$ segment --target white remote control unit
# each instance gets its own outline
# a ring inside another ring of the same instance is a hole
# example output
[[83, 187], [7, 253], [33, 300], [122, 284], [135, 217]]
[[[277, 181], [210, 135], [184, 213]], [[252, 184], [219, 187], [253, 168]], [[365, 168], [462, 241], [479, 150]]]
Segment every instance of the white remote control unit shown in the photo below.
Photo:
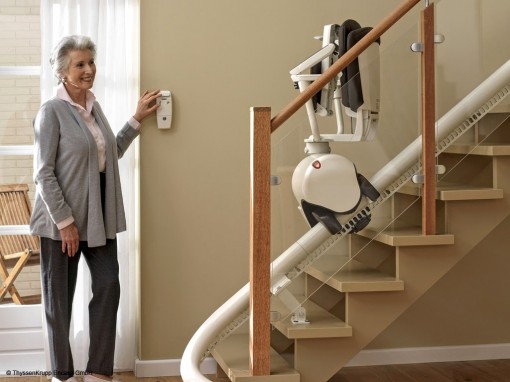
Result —
[[157, 110], [157, 125], [159, 129], [168, 129], [171, 127], [172, 115], [172, 96], [170, 90], [162, 90], [160, 96], [157, 101], [160, 105]]

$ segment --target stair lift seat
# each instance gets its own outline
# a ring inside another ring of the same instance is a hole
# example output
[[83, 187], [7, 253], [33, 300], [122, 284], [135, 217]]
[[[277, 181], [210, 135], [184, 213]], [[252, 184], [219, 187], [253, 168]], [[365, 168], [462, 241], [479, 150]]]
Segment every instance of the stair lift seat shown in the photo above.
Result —
[[[380, 102], [380, 67], [379, 52], [380, 38], [372, 44], [343, 70], [339, 79], [335, 79], [314, 96], [312, 100], [314, 113], [320, 116], [327, 116], [336, 115], [338, 130], [337, 134], [321, 134], [322, 139], [337, 141], [349, 141], [372, 140], [375, 135], [375, 131], [378, 125], [378, 118]], [[318, 76], [326, 71], [336, 61], [373, 29], [369, 27], [361, 27], [359, 23], [350, 19], [340, 25], [334, 24], [325, 26], [322, 39], [324, 47], [334, 42], [336, 50], [321, 61], [314, 64], [310, 69], [311, 74]], [[351, 134], [345, 133], [342, 113], [352, 119]], [[311, 120], [316, 117], [308, 115]], [[343, 112], [339, 102], [340, 98]]]
[[[345, 157], [335, 154], [318, 154], [308, 156], [296, 167], [292, 179], [292, 186], [294, 194], [300, 204], [300, 208], [311, 227], [320, 222], [333, 234], [339, 233], [343, 227], [336, 216], [354, 213], [365, 195], [371, 200], [376, 200], [379, 196], [378, 191], [369, 183], [367, 179], [357, 172], [353, 163]], [[370, 221], [370, 214], [357, 223], [350, 233], [357, 232], [367, 226]]]
[[[340, 75], [331, 81], [307, 102], [307, 111], [313, 136], [305, 140], [307, 157], [297, 167], [292, 178], [292, 187], [300, 209], [311, 227], [319, 222], [323, 223], [332, 234], [338, 233], [343, 229], [338, 217], [354, 213], [365, 196], [374, 201], [379, 197], [379, 193], [361, 174], [357, 173], [355, 165], [345, 157], [330, 153], [329, 143], [337, 141], [360, 141], [373, 139], [378, 122], [379, 104], [379, 50], [380, 40], [377, 40], [347, 66]], [[291, 77], [301, 91], [327, 70], [342, 56], [373, 29], [369, 27], [361, 27], [358, 22], [349, 19], [340, 25], [332, 24], [324, 26], [322, 41], [323, 48], [290, 71]], [[329, 116], [335, 114], [338, 128], [337, 134], [319, 134], [316, 116]], [[365, 228], [370, 222], [370, 215], [365, 215], [348, 231], [352, 233]], [[344, 131], [343, 115], [351, 118], [351, 134]], [[301, 73], [309, 69], [310, 75]]]

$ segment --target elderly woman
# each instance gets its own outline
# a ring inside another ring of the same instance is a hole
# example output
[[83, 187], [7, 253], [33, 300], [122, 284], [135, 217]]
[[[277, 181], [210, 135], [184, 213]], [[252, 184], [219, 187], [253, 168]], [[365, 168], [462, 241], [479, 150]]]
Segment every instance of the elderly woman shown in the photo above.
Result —
[[154, 112], [158, 106], [155, 101], [160, 91], [145, 92], [139, 100], [136, 111], [118, 134], [114, 135], [102, 110], [91, 91], [96, 73], [95, 57], [96, 51], [94, 43], [86, 36], [69, 36], [61, 40], [55, 48], [50, 61], [59, 83], [56, 96], [42, 105], [35, 120], [34, 180], [36, 185], [36, 197], [30, 225], [32, 234], [41, 236], [41, 269], [44, 305], [48, 330], [50, 355], [54, 382], [75, 380], [73, 361], [69, 341], [69, 333], [73, 298], [80, 255], [84, 256], [91, 274], [93, 296], [89, 304], [90, 346], [85, 382], [99, 382], [112, 379], [116, 328], [116, 318], [120, 294], [116, 239], [116, 234], [126, 229], [118, 166], [118, 160], [138, 135], [142, 120]]

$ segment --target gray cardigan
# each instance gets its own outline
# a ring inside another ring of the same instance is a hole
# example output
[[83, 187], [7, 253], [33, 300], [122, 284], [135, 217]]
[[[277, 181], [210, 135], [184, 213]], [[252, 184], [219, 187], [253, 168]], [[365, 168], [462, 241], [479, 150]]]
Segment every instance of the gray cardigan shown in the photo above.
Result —
[[72, 215], [79, 231], [81, 241], [87, 241], [90, 247], [103, 246], [107, 239], [114, 239], [117, 232], [125, 231], [126, 227], [118, 165], [118, 161], [134, 139], [139, 135], [139, 131], [133, 128], [127, 123], [115, 137], [102, 110], [96, 101], [93, 107], [92, 112], [105, 138], [106, 166], [105, 217], [102, 212], [97, 145], [91, 133], [74, 107], [64, 100], [53, 98], [41, 106], [34, 123], [35, 135], [34, 170], [34, 180], [36, 187], [36, 197], [30, 224], [31, 234], [58, 240], [62, 240], [56, 224]]

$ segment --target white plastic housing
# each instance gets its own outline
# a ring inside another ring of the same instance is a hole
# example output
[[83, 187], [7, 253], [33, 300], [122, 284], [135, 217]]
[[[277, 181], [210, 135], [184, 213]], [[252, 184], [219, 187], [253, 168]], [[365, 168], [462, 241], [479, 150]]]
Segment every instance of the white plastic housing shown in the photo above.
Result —
[[157, 111], [157, 125], [159, 129], [168, 129], [171, 127], [172, 117], [172, 97], [171, 92], [167, 90], [160, 91], [161, 96], [157, 98], [160, 105]]
[[325, 207], [336, 212], [343, 212], [348, 211], [357, 206], [361, 197], [361, 193], [354, 164], [345, 157], [335, 154], [318, 154], [308, 156], [299, 163], [294, 172], [292, 179], [292, 186], [295, 197], [299, 203], [304, 200], [315, 205]]

